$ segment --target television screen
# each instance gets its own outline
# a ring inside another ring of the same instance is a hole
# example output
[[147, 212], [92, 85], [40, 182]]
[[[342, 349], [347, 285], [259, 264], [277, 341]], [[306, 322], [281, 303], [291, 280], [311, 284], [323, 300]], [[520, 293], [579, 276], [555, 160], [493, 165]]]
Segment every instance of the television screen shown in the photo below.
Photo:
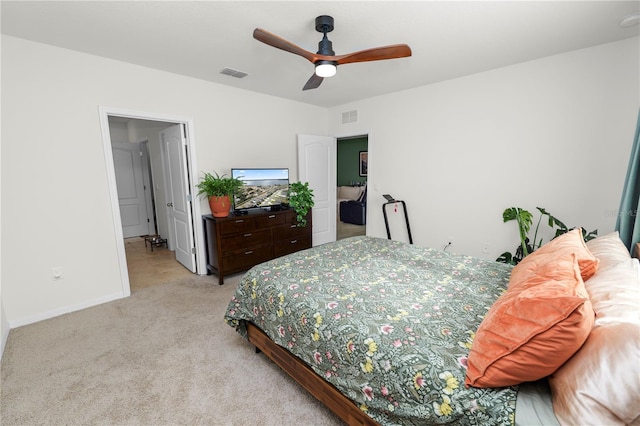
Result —
[[234, 196], [234, 208], [238, 210], [269, 207], [288, 202], [289, 179], [287, 168], [253, 168], [249, 169], [231, 169], [231, 176], [244, 182], [244, 184]]

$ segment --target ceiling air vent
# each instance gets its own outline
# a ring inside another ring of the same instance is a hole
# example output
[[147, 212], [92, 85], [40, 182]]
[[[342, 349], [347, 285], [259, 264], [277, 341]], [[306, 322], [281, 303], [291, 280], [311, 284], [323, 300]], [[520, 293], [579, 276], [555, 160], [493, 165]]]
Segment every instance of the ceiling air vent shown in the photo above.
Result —
[[358, 121], [358, 112], [357, 110], [353, 110], [351, 111], [343, 112], [342, 115], [342, 124], [344, 124], [353, 123]]
[[220, 73], [226, 75], [238, 78], [243, 78], [247, 76], [249, 74], [244, 72], [230, 68], [225, 67], [225, 68], [220, 71]]

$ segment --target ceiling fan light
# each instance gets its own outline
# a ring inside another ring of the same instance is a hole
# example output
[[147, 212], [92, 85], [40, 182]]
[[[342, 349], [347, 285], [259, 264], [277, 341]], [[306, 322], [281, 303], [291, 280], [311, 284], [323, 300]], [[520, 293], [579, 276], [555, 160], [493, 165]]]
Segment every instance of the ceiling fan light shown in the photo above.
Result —
[[335, 64], [329, 61], [321, 61], [316, 64], [315, 71], [316, 75], [323, 78], [327, 77], [331, 77], [336, 74], [337, 68]]

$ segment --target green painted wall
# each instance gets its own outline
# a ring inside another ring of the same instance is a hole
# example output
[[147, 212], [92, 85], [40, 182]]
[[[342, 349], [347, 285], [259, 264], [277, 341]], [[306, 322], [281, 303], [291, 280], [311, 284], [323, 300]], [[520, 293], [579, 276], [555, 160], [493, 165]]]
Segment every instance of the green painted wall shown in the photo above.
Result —
[[365, 183], [368, 177], [359, 175], [359, 155], [360, 151], [368, 151], [368, 136], [362, 137], [343, 139], [339, 139], [337, 143], [337, 185], [342, 186], [351, 185], [355, 183]]

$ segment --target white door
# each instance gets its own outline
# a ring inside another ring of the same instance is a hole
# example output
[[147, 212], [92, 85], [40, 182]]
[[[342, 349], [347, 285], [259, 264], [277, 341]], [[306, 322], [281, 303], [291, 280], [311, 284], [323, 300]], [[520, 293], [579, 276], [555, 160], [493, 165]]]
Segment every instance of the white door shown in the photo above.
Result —
[[192, 272], [196, 273], [194, 236], [193, 231], [191, 195], [189, 188], [186, 139], [183, 132], [183, 125], [176, 124], [160, 132], [160, 137], [163, 148], [164, 163], [165, 169], [167, 210], [169, 227], [169, 248], [175, 251], [176, 260]]
[[140, 236], [150, 234], [150, 219], [148, 214], [147, 197], [145, 192], [151, 190], [144, 185], [143, 172], [143, 152], [139, 143], [113, 143], [112, 148], [117, 190], [123, 233], [124, 238]]
[[300, 182], [309, 182], [309, 186], [313, 191], [315, 204], [312, 210], [312, 224], [313, 246], [336, 241], [336, 162], [337, 150], [336, 139], [332, 137], [309, 135], [298, 135], [298, 178]]

